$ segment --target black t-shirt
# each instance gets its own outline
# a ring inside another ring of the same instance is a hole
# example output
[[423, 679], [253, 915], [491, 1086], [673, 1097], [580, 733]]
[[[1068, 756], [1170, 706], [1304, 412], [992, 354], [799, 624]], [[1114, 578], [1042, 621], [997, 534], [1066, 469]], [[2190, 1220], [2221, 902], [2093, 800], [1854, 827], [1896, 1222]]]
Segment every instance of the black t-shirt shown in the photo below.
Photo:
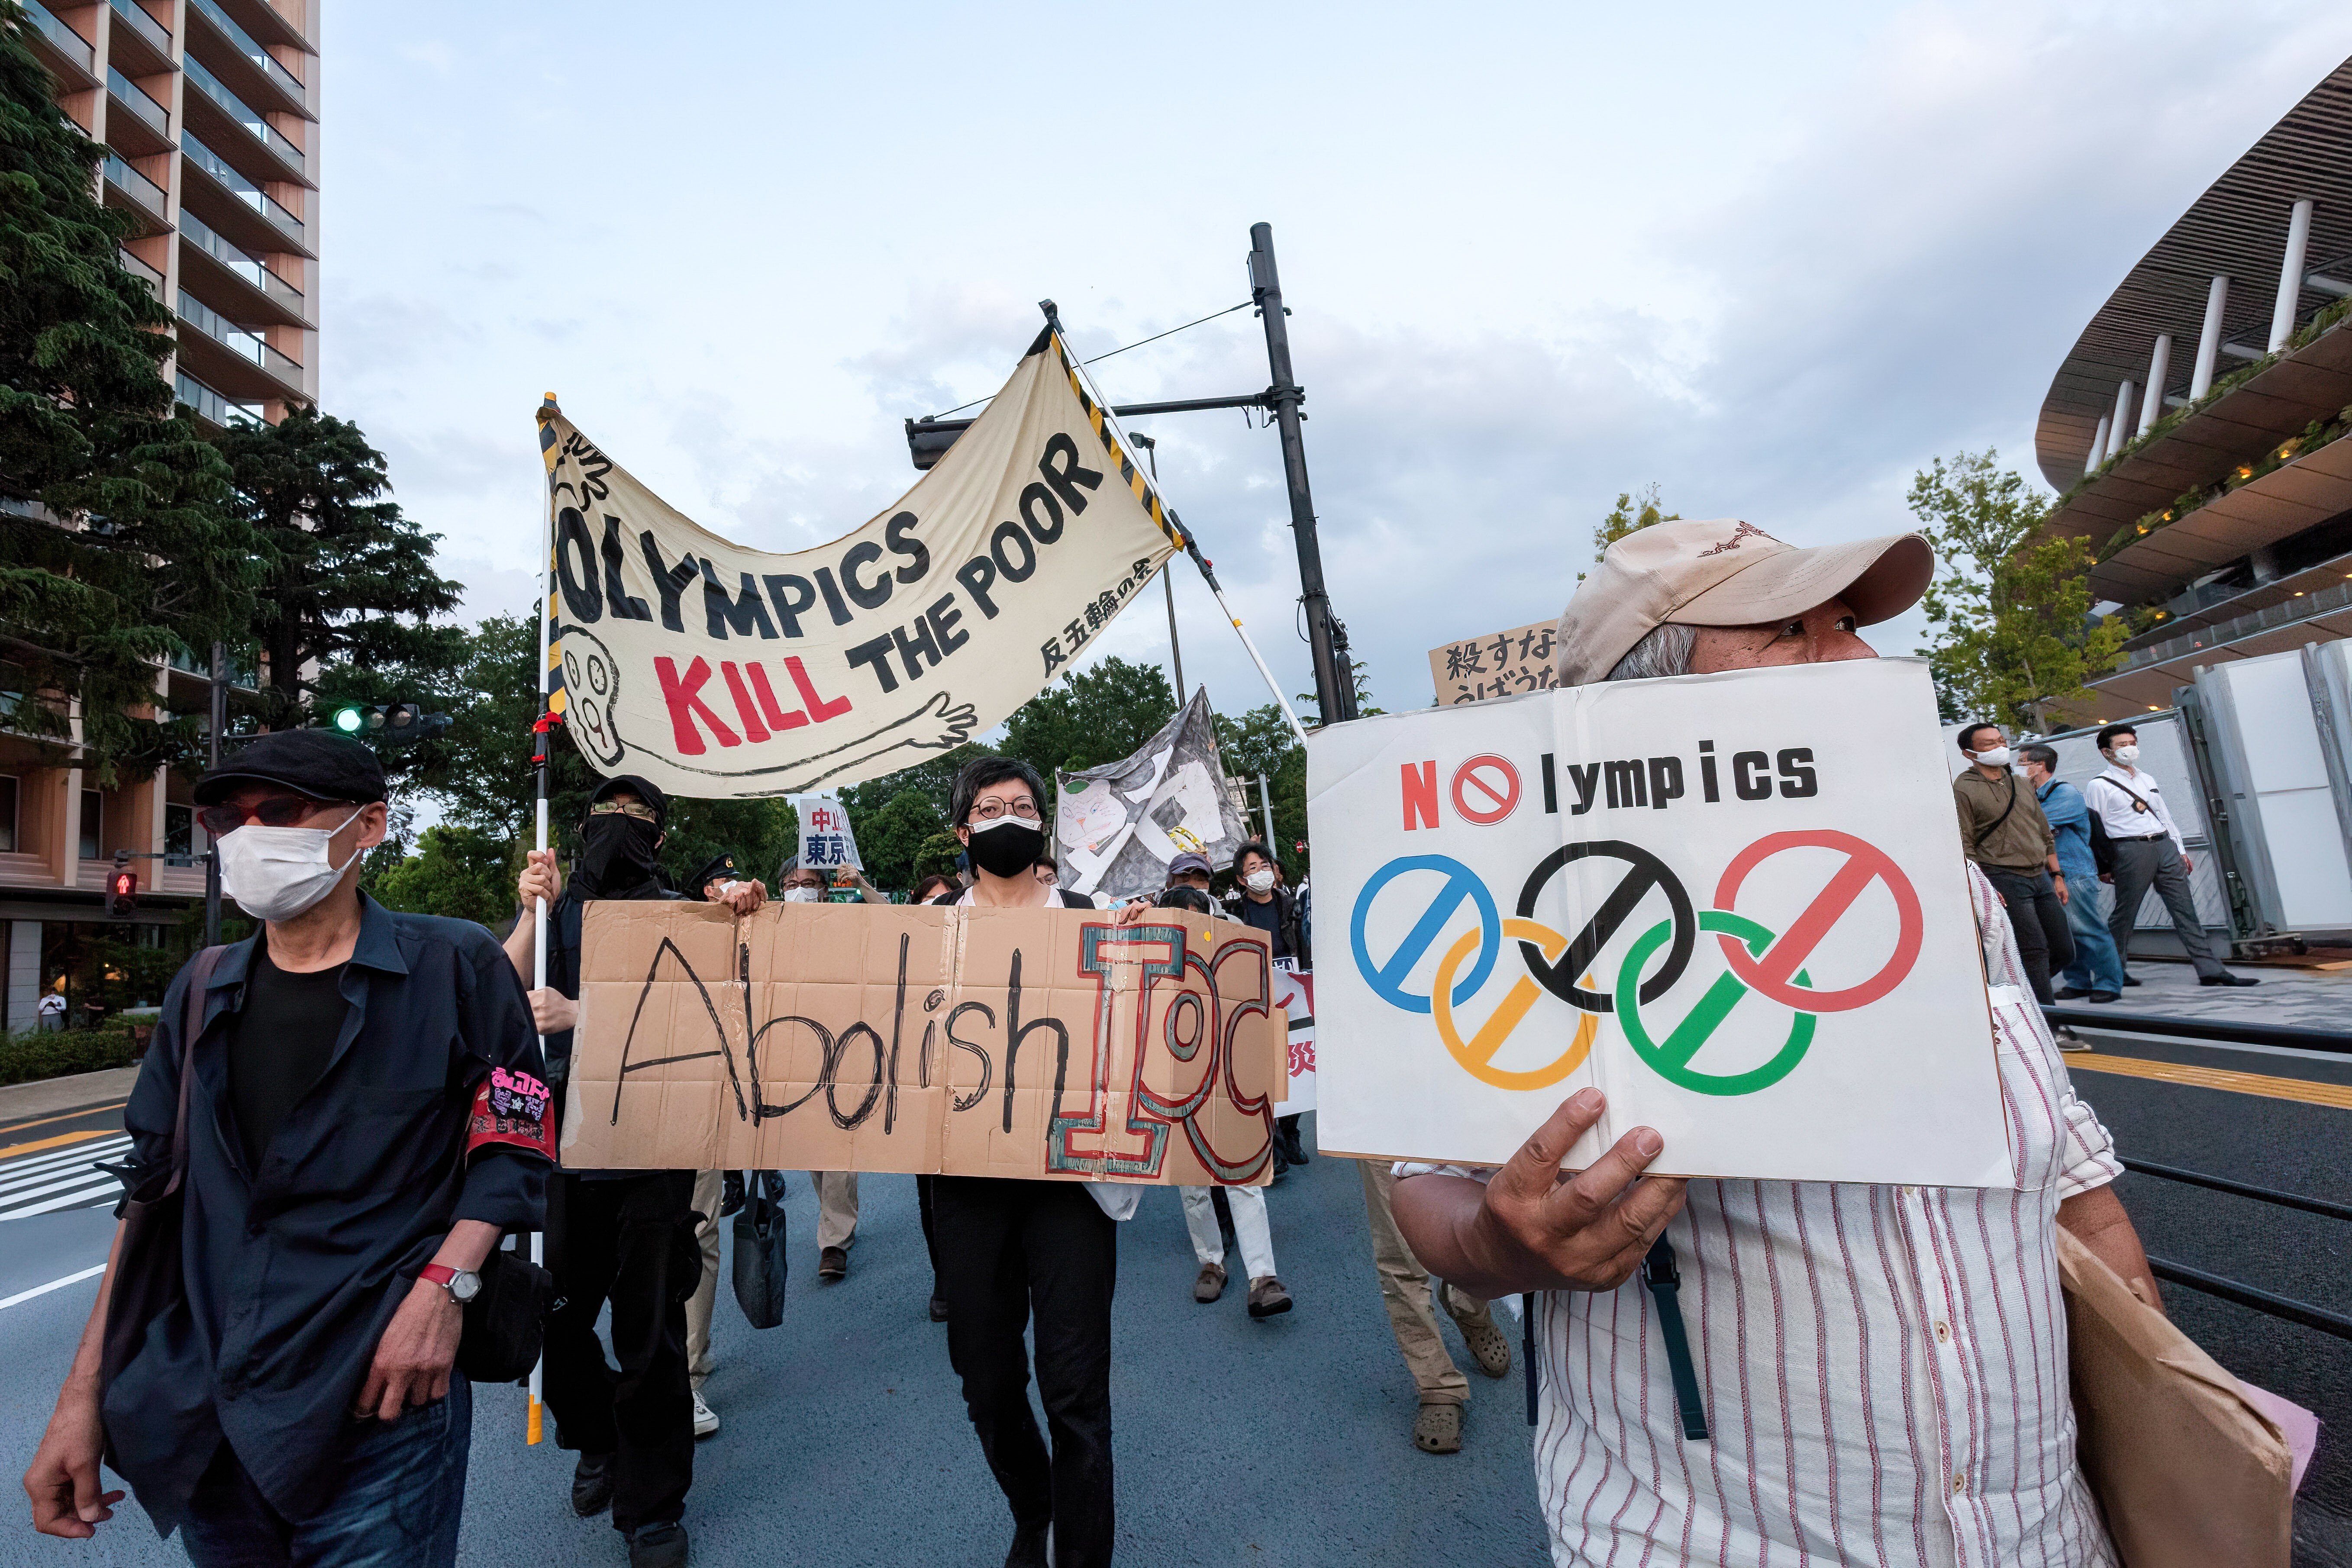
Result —
[[306, 974], [283, 972], [270, 960], [267, 935], [254, 944], [244, 1004], [228, 1036], [228, 1077], [232, 1106], [248, 1171], [257, 1172], [280, 1123], [326, 1070], [350, 1006], [341, 992], [344, 965]]
[[1239, 900], [1234, 911], [1245, 923], [1270, 933], [1270, 957], [1286, 958], [1293, 956], [1284, 928], [1281, 897], [1278, 893], [1261, 904], [1244, 896]]

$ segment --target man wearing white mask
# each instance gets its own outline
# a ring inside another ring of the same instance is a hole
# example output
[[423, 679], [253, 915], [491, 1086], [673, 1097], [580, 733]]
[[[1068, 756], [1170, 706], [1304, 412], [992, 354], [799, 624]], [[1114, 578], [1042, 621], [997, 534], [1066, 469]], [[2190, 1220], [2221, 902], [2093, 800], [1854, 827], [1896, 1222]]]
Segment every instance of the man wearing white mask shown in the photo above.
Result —
[[[135, 1151], [121, 1174], [143, 1205], [174, 1187], [179, 1206], [167, 1224], [120, 1234], [80, 1346], [25, 1483], [39, 1531], [89, 1539], [123, 1494], [100, 1492], [100, 1452], [164, 1533], [177, 1529], [195, 1565], [453, 1563], [470, 1448], [470, 1385], [456, 1366], [467, 1302], [501, 1232], [540, 1228], [552, 1157], [546, 1088], [524, 989], [489, 933], [472, 922], [388, 911], [359, 890], [359, 862], [387, 830], [383, 767], [370, 750], [323, 730], [264, 734], [195, 784], [198, 816], [219, 853], [225, 890], [261, 929], [246, 941], [201, 952], [171, 984], [124, 1118]], [[100, 1388], [107, 1341], [132, 1347]], [[178, 1287], [149, 1296], [160, 1264]], [[127, 1322], [107, 1321], [121, 1281]]]
[[[2108, 923], [2119, 957], [2128, 963], [2131, 936], [2142, 903], [2152, 886], [2163, 900], [2183, 950], [2206, 986], [2252, 986], [2260, 981], [2229, 973], [2213, 952], [2195, 906], [2189, 878], [2192, 864], [2152, 774], [2136, 767], [2139, 753], [2135, 728], [2122, 722], [2103, 728], [2096, 743], [2111, 766], [2084, 787], [2085, 802], [2113, 847], [2116, 870], [2103, 875], [2116, 889]], [[2142, 984], [2126, 973], [2123, 982], [2127, 987]]]
[[[1291, 891], [1282, 885], [1279, 868], [1270, 848], [1262, 841], [1251, 840], [1238, 849], [1232, 863], [1238, 894], [1226, 906], [1236, 919], [1268, 932], [1271, 957], [1277, 966], [1303, 972], [1312, 968], [1297, 902]], [[1302, 1165], [1309, 1162], [1301, 1141], [1298, 1113], [1278, 1119], [1278, 1152], [1285, 1165]]]
[[2056, 856], [2056, 840], [2032, 788], [2016, 773], [2016, 754], [1997, 725], [1981, 723], [1964, 728], [1957, 738], [1961, 752], [1973, 765], [1954, 779], [1954, 793], [1965, 855], [1979, 866], [2000, 896], [2009, 913], [2031, 990], [2043, 1006], [2054, 1004], [2051, 976], [2073, 964], [2075, 948], [2064, 909], [2070, 892]]

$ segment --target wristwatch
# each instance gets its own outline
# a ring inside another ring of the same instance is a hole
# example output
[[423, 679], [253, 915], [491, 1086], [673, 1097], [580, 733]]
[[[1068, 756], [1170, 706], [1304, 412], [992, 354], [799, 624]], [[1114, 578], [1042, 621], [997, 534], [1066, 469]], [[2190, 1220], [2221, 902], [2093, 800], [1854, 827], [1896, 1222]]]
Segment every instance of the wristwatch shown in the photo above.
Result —
[[467, 1269], [456, 1269], [445, 1265], [430, 1264], [420, 1269], [419, 1278], [444, 1287], [455, 1303], [463, 1306], [478, 1295], [481, 1288], [480, 1278], [477, 1272]]

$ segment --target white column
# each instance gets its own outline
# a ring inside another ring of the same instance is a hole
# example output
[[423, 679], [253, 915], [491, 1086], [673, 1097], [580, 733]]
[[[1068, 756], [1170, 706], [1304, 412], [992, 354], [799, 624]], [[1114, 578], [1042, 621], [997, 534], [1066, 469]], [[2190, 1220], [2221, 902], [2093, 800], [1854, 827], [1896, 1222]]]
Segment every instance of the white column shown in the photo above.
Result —
[[2162, 415], [2162, 401], [2168, 374], [2172, 340], [2169, 334], [2161, 334], [2155, 340], [2137, 427], [2137, 434], [2146, 435]]
[[2110, 430], [2110, 418], [2103, 415], [2098, 423], [2084, 468], [2085, 476], [2096, 471], [2104, 461]]
[[2134, 382], [2127, 378], [2120, 382], [2112, 417], [2108, 455], [2110, 460], [2120, 454], [2131, 437], [2132, 403], [2137, 389]]
[[2276, 353], [2283, 349], [2293, 333], [2305, 268], [2314, 203], [2308, 198], [2294, 204], [2267, 352]]
[[36, 1028], [43, 937], [43, 925], [36, 921], [0, 921], [0, 946], [5, 949], [5, 1027], [11, 1031], [26, 1031]]
[[2211, 281], [2189, 393], [2189, 400], [2193, 403], [2206, 395], [2211, 386], [2217, 362], [2229, 292], [2230, 278], [2226, 275], [2216, 275]]

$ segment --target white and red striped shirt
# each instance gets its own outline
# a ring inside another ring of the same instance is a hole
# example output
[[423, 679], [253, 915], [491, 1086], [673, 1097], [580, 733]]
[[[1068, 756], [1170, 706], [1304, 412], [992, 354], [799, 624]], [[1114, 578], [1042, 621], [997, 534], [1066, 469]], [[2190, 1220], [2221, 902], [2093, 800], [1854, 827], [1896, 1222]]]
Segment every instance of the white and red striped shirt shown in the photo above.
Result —
[[1654, 1301], [1637, 1276], [1612, 1293], [1550, 1292], [1539, 1298], [1540, 1418], [1534, 1447], [1538, 1491], [1561, 1566], [1880, 1564], [1895, 1568], [2113, 1568], [2116, 1559], [2078, 1465], [2054, 1229], [2059, 1202], [2120, 1173], [2107, 1132], [2074, 1093], [2056, 1046], [2028, 992], [2000, 897], [1972, 866], [1969, 873], [1991, 985], [2000, 1071], [2017, 1185], [2015, 1191], [1696, 1180], [1667, 1233], [1677, 1255], [1681, 1306], [1712, 1436], [1685, 1442]]

